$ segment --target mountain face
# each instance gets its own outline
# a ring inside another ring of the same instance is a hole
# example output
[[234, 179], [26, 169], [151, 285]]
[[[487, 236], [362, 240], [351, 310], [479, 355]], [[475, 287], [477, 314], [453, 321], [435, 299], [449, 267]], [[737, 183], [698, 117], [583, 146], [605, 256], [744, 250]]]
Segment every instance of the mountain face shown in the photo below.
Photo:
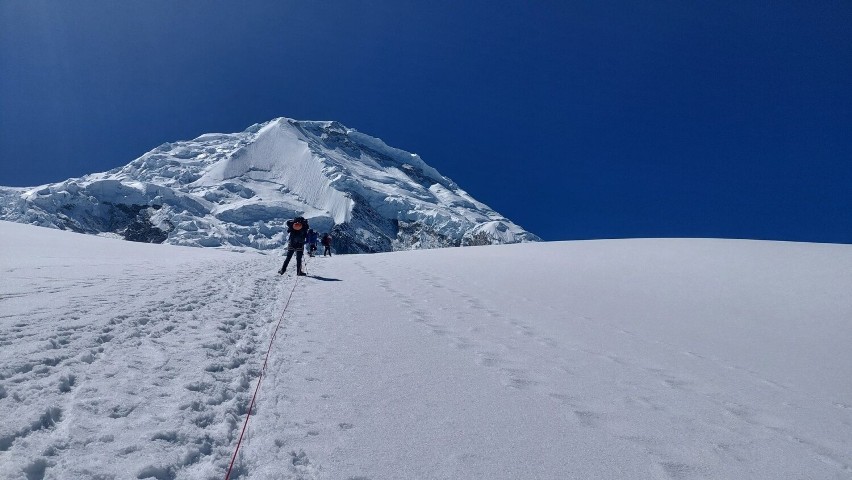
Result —
[[93, 234], [114, 234], [133, 241], [209, 247], [227, 246], [274, 249], [286, 244], [286, 220], [302, 214], [317, 232], [332, 232], [337, 253], [360, 253], [454, 246], [513, 243], [541, 240], [473, 198], [417, 156], [335, 122], [300, 121], [279, 118], [234, 134], [205, 134], [193, 140], [163, 144], [123, 167], [32, 189], [0, 187], [0, 219]]

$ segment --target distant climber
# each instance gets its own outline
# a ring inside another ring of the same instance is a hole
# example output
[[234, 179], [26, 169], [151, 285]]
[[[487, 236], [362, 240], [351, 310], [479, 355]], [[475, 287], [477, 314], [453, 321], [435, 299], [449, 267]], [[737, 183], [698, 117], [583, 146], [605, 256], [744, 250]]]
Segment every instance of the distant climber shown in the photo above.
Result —
[[328, 233], [324, 233], [321, 242], [324, 247], [324, 251], [323, 256], [331, 256], [331, 246], [332, 238], [330, 234]]
[[297, 275], [302, 276], [306, 275], [302, 269], [302, 263], [303, 251], [306, 240], [308, 228], [308, 221], [303, 217], [300, 216], [286, 222], [288, 234], [289, 234], [287, 252], [285, 260], [282, 267], [278, 272], [281, 276], [284, 274], [291, 259], [294, 253], [296, 253]]
[[314, 229], [309, 229], [307, 235], [308, 252], [309, 256], [313, 257], [318, 248], [317, 246], [318, 240], [318, 234]]

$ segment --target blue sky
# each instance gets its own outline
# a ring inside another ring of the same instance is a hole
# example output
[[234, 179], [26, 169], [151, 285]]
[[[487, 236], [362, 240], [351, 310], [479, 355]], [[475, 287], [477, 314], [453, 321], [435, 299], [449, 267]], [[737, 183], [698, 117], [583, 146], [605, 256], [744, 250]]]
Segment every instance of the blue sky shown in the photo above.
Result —
[[628, 237], [726, 237], [852, 243], [852, 3], [845, 0], [816, 2], [457, 1], [214, 1], [74, 2], [1, 0], [0, 5], [0, 185], [28, 187], [121, 166], [163, 142], [192, 138], [206, 132], [234, 132], [281, 115], [306, 120], [335, 120], [418, 155], [478, 199], [546, 240]]

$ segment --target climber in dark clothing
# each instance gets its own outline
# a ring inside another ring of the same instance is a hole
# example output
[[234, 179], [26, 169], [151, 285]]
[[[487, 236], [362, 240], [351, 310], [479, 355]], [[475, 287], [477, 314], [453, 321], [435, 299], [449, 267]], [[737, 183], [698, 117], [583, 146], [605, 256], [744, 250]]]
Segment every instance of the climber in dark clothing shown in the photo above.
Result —
[[324, 251], [323, 256], [331, 256], [331, 246], [332, 238], [330, 234], [328, 233], [324, 233], [322, 237], [321, 242], [324, 247]]
[[313, 257], [315, 252], [317, 251], [318, 233], [312, 229], [309, 229], [307, 235], [308, 255]]
[[294, 253], [296, 254], [297, 271], [297, 275], [302, 276], [306, 275], [302, 269], [302, 264], [303, 250], [306, 240], [308, 228], [308, 221], [302, 217], [297, 217], [286, 222], [287, 226], [287, 230], [289, 235], [287, 253], [285, 260], [282, 267], [278, 272], [281, 276], [284, 274], [291, 259]]

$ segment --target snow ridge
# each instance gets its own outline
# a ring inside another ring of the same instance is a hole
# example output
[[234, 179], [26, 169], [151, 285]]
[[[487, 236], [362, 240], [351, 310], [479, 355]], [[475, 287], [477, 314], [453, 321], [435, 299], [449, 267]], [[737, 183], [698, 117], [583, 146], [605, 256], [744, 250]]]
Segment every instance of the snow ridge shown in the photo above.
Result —
[[476, 200], [413, 153], [388, 146], [383, 141], [334, 122], [300, 121], [281, 117], [234, 134], [204, 134], [193, 140], [163, 144], [121, 168], [28, 189], [0, 188], [0, 219], [93, 234], [116, 234], [128, 240], [206, 247], [246, 247], [263, 250], [280, 248], [286, 240], [285, 220], [303, 214], [317, 231], [333, 233], [337, 252], [354, 253], [538, 241], [537, 237]]

